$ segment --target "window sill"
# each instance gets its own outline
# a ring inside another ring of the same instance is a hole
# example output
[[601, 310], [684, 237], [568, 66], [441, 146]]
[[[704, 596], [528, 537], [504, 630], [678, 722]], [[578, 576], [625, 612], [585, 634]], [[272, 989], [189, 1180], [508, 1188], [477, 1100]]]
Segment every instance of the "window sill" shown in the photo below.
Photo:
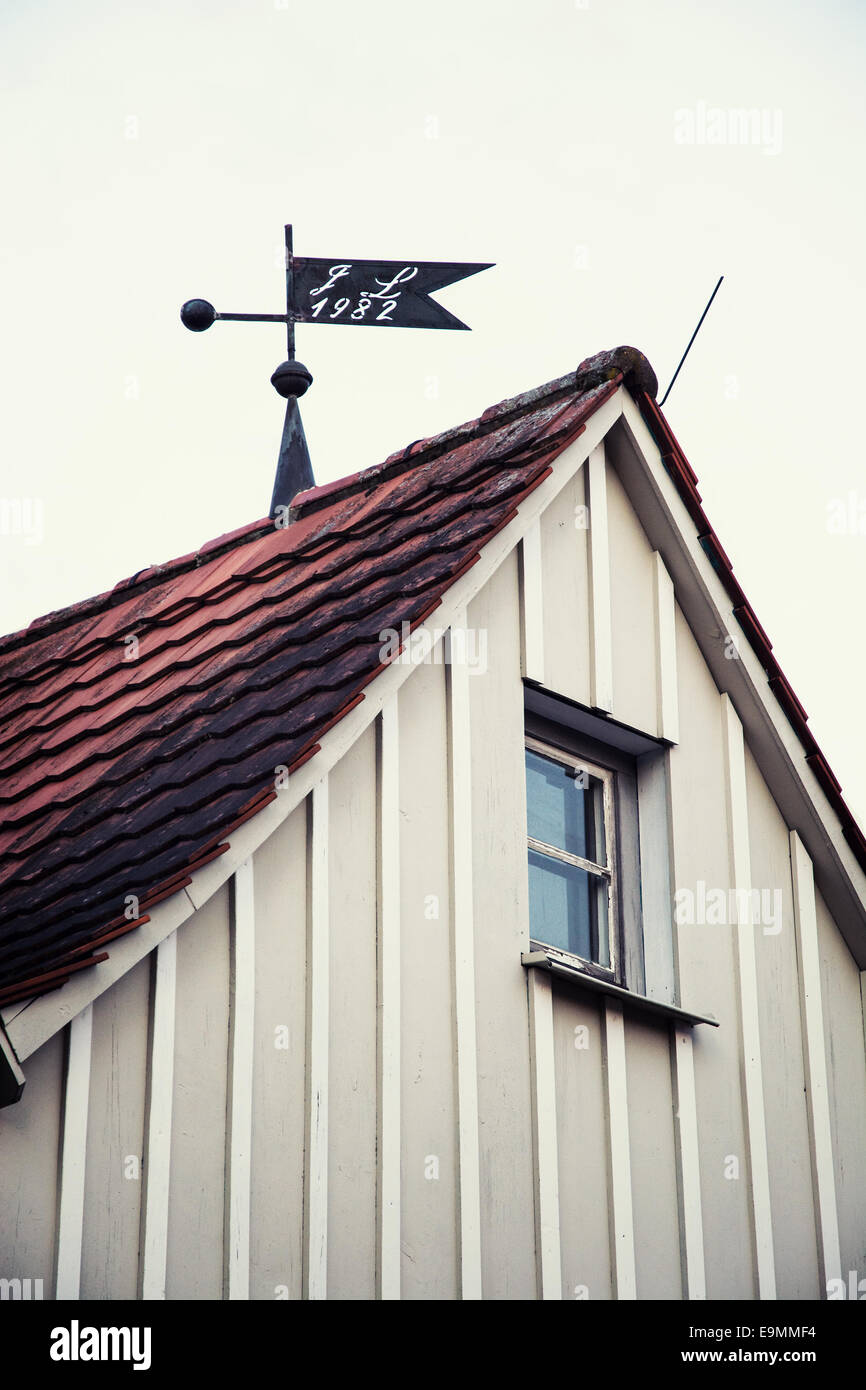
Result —
[[607, 995], [639, 1011], [662, 1016], [680, 1025], [693, 1026], [702, 1022], [714, 1027], [720, 1027], [718, 1020], [710, 1016], [697, 1014], [681, 1008], [637, 994], [612, 982], [591, 974], [576, 963], [572, 964], [555, 952], [538, 949], [520, 955], [524, 967], [544, 969], [581, 987]]

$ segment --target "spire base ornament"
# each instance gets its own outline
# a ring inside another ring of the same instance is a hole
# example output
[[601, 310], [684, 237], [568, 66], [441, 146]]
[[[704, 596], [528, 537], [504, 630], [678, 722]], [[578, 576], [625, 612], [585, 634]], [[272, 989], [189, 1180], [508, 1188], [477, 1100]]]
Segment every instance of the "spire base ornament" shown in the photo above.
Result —
[[292, 360], [287, 360], [279, 365], [271, 376], [271, 381], [278, 394], [286, 399], [293, 397], [297, 398], [305, 394], [313, 380], [311, 373], [302, 363]]

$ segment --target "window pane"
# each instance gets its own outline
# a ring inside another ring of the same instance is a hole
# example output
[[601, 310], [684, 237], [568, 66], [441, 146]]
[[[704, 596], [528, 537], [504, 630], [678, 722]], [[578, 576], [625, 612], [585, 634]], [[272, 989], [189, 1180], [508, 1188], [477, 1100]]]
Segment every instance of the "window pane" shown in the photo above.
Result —
[[608, 882], [579, 868], [529, 849], [530, 931], [533, 939], [605, 966], [610, 966], [608, 931]]
[[602, 865], [607, 864], [604, 838], [603, 785], [599, 780], [585, 771], [578, 773], [527, 748], [526, 753], [528, 827], [530, 837]]

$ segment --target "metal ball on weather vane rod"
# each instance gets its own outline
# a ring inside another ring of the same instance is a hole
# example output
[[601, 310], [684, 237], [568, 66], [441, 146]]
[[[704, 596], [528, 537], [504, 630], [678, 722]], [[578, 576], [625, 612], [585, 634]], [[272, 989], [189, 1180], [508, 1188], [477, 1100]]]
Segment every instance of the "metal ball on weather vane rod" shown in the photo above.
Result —
[[272, 374], [271, 381], [278, 394], [285, 399], [301, 397], [312, 383], [313, 378], [308, 369], [301, 363], [291, 359], [280, 364]]
[[180, 312], [180, 316], [183, 323], [189, 330], [196, 332], [205, 331], [213, 324], [217, 316], [216, 310], [212, 304], [202, 299], [193, 299], [184, 303]]

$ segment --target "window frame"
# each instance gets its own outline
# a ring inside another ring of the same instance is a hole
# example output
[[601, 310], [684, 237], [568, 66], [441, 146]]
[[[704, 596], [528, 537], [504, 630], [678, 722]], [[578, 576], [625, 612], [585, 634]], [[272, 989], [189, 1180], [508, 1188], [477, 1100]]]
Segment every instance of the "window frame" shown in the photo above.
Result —
[[527, 866], [529, 851], [533, 850], [608, 880], [608, 946], [610, 966], [605, 965], [543, 941], [533, 934], [530, 920], [530, 944], [571, 964], [577, 963], [585, 973], [614, 984], [624, 985], [624, 958], [620, 902], [619, 863], [619, 828], [617, 770], [598, 761], [596, 757], [585, 757], [575, 751], [540, 736], [526, 727], [524, 733], [524, 747], [574, 772], [585, 771], [602, 783], [603, 816], [607, 867], [529, 836], [527, 806]]

